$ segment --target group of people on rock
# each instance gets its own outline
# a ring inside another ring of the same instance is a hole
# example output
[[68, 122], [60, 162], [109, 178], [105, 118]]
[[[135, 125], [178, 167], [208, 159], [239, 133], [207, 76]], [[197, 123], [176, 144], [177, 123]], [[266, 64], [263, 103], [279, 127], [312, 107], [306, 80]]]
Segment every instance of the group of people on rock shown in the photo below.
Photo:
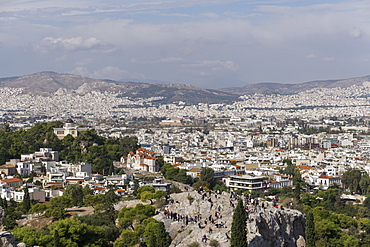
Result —
[[[201, 199], [210, 203], [210, 214], [209, 217], [203, 218], [200, 214], [192, 216], [185, 215], [177, 213], [178, 212], [169, 211], [168, 207], [166, 207], [164, 213], [167, 219], [171, 219], [173, 221], [181, 222], [187, 226], [189, 224], [198, 224], [198, 227], [201, 229], [208, 227], [208, 233], [210, 234], [214, 233], [212, 227], [219, 228], [227, 228], [226, 222], [220, 221], [225, 208], [224, 204], [220, 203], [216, 200], [221, 198], [221, 191], [210, 192], [212, 191], [204, 191], [202, 187], [201, 187], [196, 190], [201, 195]], [[270, 206], [274, 207], [279, 208], [278, 199], [272, 199], [271, 203], [264, 201], [261, 202], [259, 198], [254, 197], [250, 194], [245, 194], [239, 195], [231, 191], [229, 201], [232, 211], [234, 211], [237, 201], [241, 198], [244, 202], [246, 215], [246, 219], [248, 219], [250, 214], [264, 210]], [[180, 203], [177, 201], [175, 201], [168, 196], [166, 199], [167, 203], [169, 204]], [[286, 204], [286, 208], [293, 209], [293, 203], [291, 202]], [[208, 238], [205, 234], [202, 239], [203, 242], [207, 242]], [[214, 207], [213, 194], [215, 199], [215, 203], [218, 203], [216, 207]], [[282, 211], [284, 209], [282, 205], [279, 206]], [[214, 209], [214, 213], [211, 213], [213, 211]]]

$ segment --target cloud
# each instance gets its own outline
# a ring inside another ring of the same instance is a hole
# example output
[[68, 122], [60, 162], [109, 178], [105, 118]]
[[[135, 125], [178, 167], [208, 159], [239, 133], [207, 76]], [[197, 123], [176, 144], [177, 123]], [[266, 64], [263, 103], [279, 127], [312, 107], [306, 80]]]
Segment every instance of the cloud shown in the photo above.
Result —
[[118, 67], [112, 66], [108, 66], [101, 69], [97, 70], [92, 73], [92, 77], [97, 78], [103, 78], [115, 80], [128, 79], [145, 79], [145, 77], [143, 74], [120, 69]]
[[115, 66], [107, 66], [97, 70], [90, 72], [87, 68], [83, 66], [81, 66], [74, 68], [70, 73], [94, 78], [103, 79], [119, 80], [126, 79], [138, 79], [142, 80], [146, 78], [144, 75], [140, 73], [127, 71], [128, 70], [123, 70]]
[[201, 16], [214, 19], [221, 17], [217, 14], [212, 12], [207, 12], [209, 13], [202, 13]]
[[180, 57], [165, 57], [167, 58], [162, 58], [157, 60], [149, 61], [140, 61], [134, 58], [131, 59], [131, 63], [136, 64], [176, 64], [185, 62], [185, 59]]
[[323, 61], [333, 61], [336, 59], [333, 57], [325, 57], [324, 56]]
[[314, 54], [309, 54], [305, 57], [308, 58], [315, 58], [318, 57]]
[[50, 50], [59, 50], [71, 52], [81, 50], [97, 50], [108, 51], [112, 50], [112, 47], [103, 43], [104, 42], [96, 38], [91, 38], [83, 39], [82, 37], [62, 38], [63, 37], [56, 38], [50, 37], [46, 37], [41, 42], [34, 44], [34, 50], [38, 51], [47, 52]]
[[90, 76], [89, 72], [86, 67], [81, 66], [79, 67], [74, 68], [71, 72], [73, 74], [75, 74], [83, 76]]
[[197, 74], [200, 76], [207, 76], [218, 73], [222, 73], [226, 71], [235, 71], [239, 69], [238, 65], [231, 61], [208, 60], [207, 60], [205, 60], [195, 63], [190, 63], [182, 66], [186, 68], [187, 68], [190, 73]]
[[348, 37], [352, 38], [353, 39], [357, 39], [361, 37], [362, 35], [362, 31], [358, 28], [354, 28], [348, 31]]
[[239, 67], [232, 61], [228, 61], [210, 60], [205, 60], [200, 62], [186, 65], [187, 67], [200, 68], [206, 68], [214, 71], [222, 69], [236, 71], [234, 70], [238, 70]]
[[93, 60], [91, 58], [87, 58], [80, 61], [77, 61], [75, 64], [78, 66], [86, 66], [88, 64], [92, 63]]
[[159, 15], [161, 16], [176, 17], [191, 17], [191, 15], [183, 13], [163, 13]]

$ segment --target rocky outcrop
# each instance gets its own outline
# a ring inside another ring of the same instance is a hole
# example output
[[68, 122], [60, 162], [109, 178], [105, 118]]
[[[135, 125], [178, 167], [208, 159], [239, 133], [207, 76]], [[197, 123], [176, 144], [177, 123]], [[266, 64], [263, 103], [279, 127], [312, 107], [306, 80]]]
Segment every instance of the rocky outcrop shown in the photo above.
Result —
[[0, 207], [0, 247], [26, 247], [26, 245], [24, 243], [18, 242], [15, 241], [13, 233], [6, 231], [4, 231], [4, 227], [3, 223], [4, 219], [4, 211], [2, 207]]
[[255, 213], [250, 214], [247, 223], [249, 247], [264, 247], [297, 246], [297, 241], [299, 238], [301, 243], [304, 235], [305, 217], [300, 211], [287, 209], [278, 209], [271, 206], [264, 209], [259, 208]]
[[[169, 219], [162, 210], [155, 218], [164, 222], [167, 230], [171, 236], [172, 240], [171, 246], [185, 247], [189, 244], [196, 241], [202, 246], [209, 246], [210, 240], [217, 240], [220, 246], [230, 246], [230, 240], [233, 209], [230, 200], [230, 194], [226, 193], [217, 196], [217, 199], [214, 194], [207, 198], [202, 199], [201, 195], [196, 192], [185, 192], [171, 195], [174, 203], [166, 206], [168, 211], [193, 218], [200, 215], [201, 220], [196, 222], [189, 222], [187, 226], [185, 221], [176, 221]], [[304, 234], [305, 216], [300, 212], [295, 210], [275, 208], [270, 205], [264, 209], [260, 207], [253, 208], [253, 212], [249, 214], [249, 217], [247, 221], [248, 241], [250, 247], [254, 247], [295, 246], [304, 247]], [[222, 218], [215, 218], [216, 211], [221, 214]], [[209, 219], [211, 215], [216, 223], [212, 225]], [[207, 241], [201, 242], [204, 235], [207, 237]], [[217, 228], [215, 224], [219, 224], [223, 226], [222, 228]], [[237, 202], [231, 201], [236, 206]], [[211, 227], [212, 232], [208, 231]], [[209, 197], [212, 202], [208, 201]]]
[[16, 242], [14, 239], [14, 235], [10, 232], [6, 231], [1, 231], [0, 234], [0, 247], [25, 247], [27, 246], [23, 243]]

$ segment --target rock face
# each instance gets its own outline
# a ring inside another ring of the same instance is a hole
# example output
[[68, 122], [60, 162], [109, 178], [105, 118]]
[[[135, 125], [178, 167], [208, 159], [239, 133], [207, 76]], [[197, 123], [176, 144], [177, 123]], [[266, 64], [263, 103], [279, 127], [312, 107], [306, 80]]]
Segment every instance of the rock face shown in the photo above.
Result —
[[256, 212], [249, 215], [249, 220], [247, 221], [248, 237], [249, 246], [252, 247], [297, 246], [297, 240], [304, 237], [305, 222], [305, 218], [303, 214], [296, 210], [285, 209], [285, 210], [278, 209], [271, 206], [264, 209], [259, 208]]
[[[155, 218], [164, 222], [167, 230], [170, 233], [172, 240], [171, 246], [185, 247], [192, 242], [198, 242], [202, 246], [209, 246], [210, 240], [216, 240], [220, 246], [230, 246], [231, 227], [232, 221], [233, 208], [238, 202], [234, 200], [230, 202], [230, 194], [224, 192], [216, 198], [215, 194], [209, 195], [203, 199], [201, 195], [196, 192], [184, 192], [177, 194], [172, 194], [173, 204], [167, 205], [167, 210], [189, 218], [202, 217], [196, 222], [190, 222], [186, 225], [185, 220], [174, 220], [167, 216], [161, 211]], [[305, 217], [300, 211], [287, 209], [283, 210], [269, 206], [265, 208], [250, 206], [253, 211], [249, 216], [247, 221], [248, 241], [250, 247], [299, 246], [304, 247], [304, 235]], [[214, 219], [214, 225], [209, 221], [210, 217]], [[207, 241], [202, 241], [205, 234], [207, 238]], [[222, 217], [216, 217], [215, 213], [220, 214]], [[223, 226], [217, 229], [216, 224]], [[208, 231], [211, 227], [212, 232]]]
[[1, 231], [0, 234], [0, 247], [25, 247], [27, 246], [23, 243], [15, 242], [13, 234], [10, 232], [5, 231]]

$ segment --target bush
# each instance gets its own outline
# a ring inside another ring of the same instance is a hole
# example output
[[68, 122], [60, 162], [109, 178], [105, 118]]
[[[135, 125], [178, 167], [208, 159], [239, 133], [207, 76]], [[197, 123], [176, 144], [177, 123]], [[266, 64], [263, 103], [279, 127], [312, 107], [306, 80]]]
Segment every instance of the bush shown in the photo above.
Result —
[[195, 199], [191, 196], [189, 194], [187, 198], [189, 201], [190, 206], [194, 200]]
[[180, 193], [183, 191], [176, 186], [174, 185], [171, 186], [171, 192], [170, 190], [171, 195], [173, 193]]
[[193, 243], [187, 245], [187, 247], [199, 247], [200, 245], [196, 240], [195, 242], [191, 242]]
[[210, 240], [210, 241], [209, 245], [214, 247], [218, 247], [219, 246], [219, 242], [217, 240], [214, 239]]

